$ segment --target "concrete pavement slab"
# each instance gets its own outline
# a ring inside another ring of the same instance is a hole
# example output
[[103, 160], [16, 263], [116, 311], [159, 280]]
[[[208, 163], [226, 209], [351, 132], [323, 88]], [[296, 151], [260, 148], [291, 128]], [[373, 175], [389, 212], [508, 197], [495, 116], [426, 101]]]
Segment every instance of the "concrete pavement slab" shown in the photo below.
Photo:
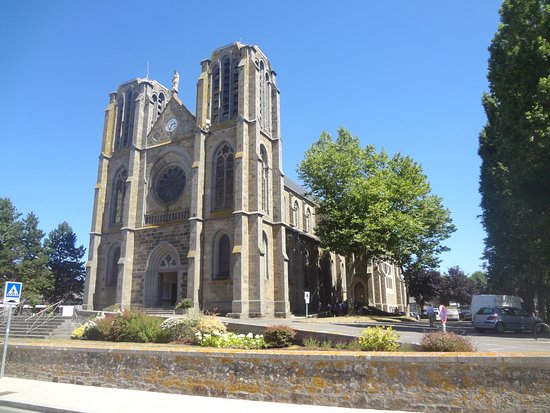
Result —
[[406, 413], [393, 410], [358, 409], [312, 405], [300, 405], [244, 400], [193, 396], [174, 394], [78, 385], [73, 384], [57, 383], [4, 377], [0, 379], [0, 406], [16, 407], [46, 413], [109, 413], [116, 412], [147, 413], [160, 411], [179, 412], [212, 412], [239, 413], [248, 412], [277, 413], [281, 412], [290, 413], [370, 413], [381, 412]]

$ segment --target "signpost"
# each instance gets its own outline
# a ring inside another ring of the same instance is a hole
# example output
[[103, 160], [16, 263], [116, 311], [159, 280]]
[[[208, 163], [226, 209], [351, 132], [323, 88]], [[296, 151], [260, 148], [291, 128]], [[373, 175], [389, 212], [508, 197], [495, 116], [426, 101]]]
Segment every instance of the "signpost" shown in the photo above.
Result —
[[306, 316], [306, 320], [308, 317], [308, 305], [310, 301], [310, 293], [309, 291], [305, 291], [304, 294], [305, 305], [306, 313], [305, 311]]
[[8, 304], [8, 317], [6, 327], [3, 350], [2, 357], [2, 361], [0, 369], [0, 378], [4, 378], [5, 362], [6, 364], [7, 347], [12, 315], [12, 308], [14, 304], [18, 304], [20, 302], [22, 286], [22, 283], [9, 281], [5, 285], [5, 289], [4, 296], [3, 300], [4, 304]]
[[446, 331], [446, 324], [447, 320], [446, 309], [444, 305], [441, 305], [439, 308], [441, 322], [442, 324], [442, 330], [444, 334]]

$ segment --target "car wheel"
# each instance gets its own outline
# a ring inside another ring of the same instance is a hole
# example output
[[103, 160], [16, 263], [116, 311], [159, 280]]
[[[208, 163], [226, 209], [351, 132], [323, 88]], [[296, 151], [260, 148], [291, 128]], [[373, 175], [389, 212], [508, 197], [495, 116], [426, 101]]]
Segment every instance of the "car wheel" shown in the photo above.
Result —
[[482, 328], [476, 328], [478, 327], [475, 328], [476, 332], [483, 333], [485, 330]]
[[504, 323], [500, 322], [498, 322], [495, 327], [495, 331], [499, 334], [501, 334], [505, 332], [505, 327]]

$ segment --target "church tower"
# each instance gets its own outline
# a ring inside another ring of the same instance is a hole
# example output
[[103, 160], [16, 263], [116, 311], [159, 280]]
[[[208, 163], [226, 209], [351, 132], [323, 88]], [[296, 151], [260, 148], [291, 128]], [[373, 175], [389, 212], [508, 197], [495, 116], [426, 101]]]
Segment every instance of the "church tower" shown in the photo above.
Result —
[[[270, 315], [289, 316], [287, 263], [283, 217], [283, 180], [281, 154], [279, 92], [276, 86], [276, 76], [268, 60], [258, 47], [236, 43], [215, 50], [210, 59], [203, 61], [197, 91], [197, 121], [199, 128], [207, 132], [201, 141], [196, 142], [197, 148], [204, 146], [204, 159], [195, 159], [196, 163], [204, 168], [202, 216], [192, 222], [191, 242], [196, 251], [202, 248], [201, 263], [190, 264], [190, 279], [193, 273], [194, 286], [201, 279], [199, 291], [203, 302], [217, 305], [236, 317]], [[202, 263], [202, 278], [197, 272]], [[222, 304], [231, 301], [230, 309]], [[189, 256], [192, 262], [194, 253]]]

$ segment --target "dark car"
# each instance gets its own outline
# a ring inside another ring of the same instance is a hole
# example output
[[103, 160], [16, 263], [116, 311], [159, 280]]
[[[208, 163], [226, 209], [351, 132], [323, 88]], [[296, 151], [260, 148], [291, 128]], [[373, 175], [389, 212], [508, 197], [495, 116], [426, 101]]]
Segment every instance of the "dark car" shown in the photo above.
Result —
[[465, 309], [461, 309], [459, 312], [459, 316], [460, 320], [467, 321], [471, 321], [472, 319], [472, 314], [470, 310]]
[[533, 330], [537, 324], [542, 322], [542, 320], [523, 310], [518, 308], [505, 306], [498, 306], [494, 307], [481, 307], [477, 313], [473, 317], [472, 324], [478, 332], [482, 332], [486, 330], [492, 330], [498, 333], [502, 333], [508, 330], [518, 331]]

